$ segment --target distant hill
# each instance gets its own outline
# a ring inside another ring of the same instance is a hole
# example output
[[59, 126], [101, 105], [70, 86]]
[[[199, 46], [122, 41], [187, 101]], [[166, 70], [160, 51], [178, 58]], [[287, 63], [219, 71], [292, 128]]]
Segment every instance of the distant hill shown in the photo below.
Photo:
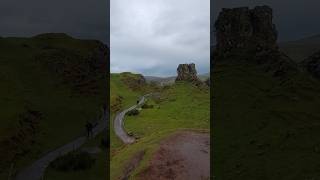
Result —
[[[176, 78], [176, 76], [163, 77], [151, 76], [145, 76], [146, 81], [149, 82], [155, 82], [160, 84], [161, 85], [169, 85], [174, 83]], [[206, 74], [202, 74], [198, 75], [198, 78], [203, 81], [207, 80], [210, 76], [210, 74], [208, 73], [204, 73]]]
[[320, 49], [320, 34], [318, 35], [317, 35], [301, 39], [294, 41], [280, 43], [279, 46], [281, 50], [282, 51], [295, 61], [298, 62], [300, 62], [310, 56], [317, 51], [319, 51]]

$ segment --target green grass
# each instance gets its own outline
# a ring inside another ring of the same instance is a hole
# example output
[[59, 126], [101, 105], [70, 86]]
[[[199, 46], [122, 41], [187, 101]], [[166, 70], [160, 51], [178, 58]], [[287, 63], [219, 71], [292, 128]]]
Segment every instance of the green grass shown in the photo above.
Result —
[[273, 76], [265, 71], [255, 64], [251, 63], [245, 63], [241, 61], [235, 62], [231, 62], [227, 60], [216, 63], [213, 75], [213, 124], [214, 129], [213, 134], [213, 151], [214, 161], [213, 174], [218, 179], [259, 179], [263, 180], [276, 179], [290, 180], [295, 179], [319, 179], [320, 155], [318, 150], [320, 142], [320, 112], [318, 107], [320, 106], [320, 86], [319, 82], [303, 72], [292, 74], [281, 79]]
[[[66, 66], [76, 66], [76, 68], [83, 66], [87, 66], [84, 61], [99, 45], [96, 41], [78, 40], [62, 35], [43, 35], [42, 37], [28, 38], [0, 38], [0, 99], [0, 120], [1, 124], [0, 131], [0, 142], [4, 142], [19, 133], [20, 127], [19, 122], [21, 114], [29, 109], [41, 112], [42, 116], [39, 122], [39, 126], [36, 130], [35, 136], [29, 137], [28, 132], [26, 135], [26, 144], [15, 146], [11, 148], [0, 147], [2, 158], [0, 177], [7, 177], [9, 164], [14, 163], [14, 170], [16, 171], [27, 165], [47, 152], [52, 150], [72, 140], [76, 137], [84, 133], [84, 127], [86, 120], [91, 120], [96, 118], [101, 108], [105, 94], [103, 87], [106, 82], [102, 79], [97, 78], [97, 84], [100, 84], [95, 95], [84, 95], [78, 94], [78, 89], [73, 88], [73, 84], [78, 79], [65, 79], [64, 74], [53, 72], [50, 63], [55, 63], [54, 57], [46, 56], [48, 57], [43, 59], [37, 57], [44, 53], [49, 54], [54, 51], [66, 54]], [[22, 150], [24, 151], [22, 155], [14, 155]], [[74, 56], [83, 58], [74, 58]], [[76, 69], [73, 70], [78, 73]]]
[[[140, 151], [145, 151], [146, 153], [138, 168], [133, 172], [131, 178], [135, 179], [138, 173], [147, 167], [149, 161], [152, 155], [157, 149], [161, 140], [173, 133], [182, 129], [204, 129], [209, 130], [210, 106], [209, 89], [200, 89], [189, 83], [179, 83], [159, 91], [161, 95], [160, 100], [158, 99], [149, 98], [147, 102], [149, 104], [153, 104], [155, 108], [147, 109], [142, 109], [139, 115], [135, 116], [126, 116], [125, 125], [126, 130], [139, 138], [137, 142], [131, 145], [123, 146], [119, 146], [111, 155], [111, 164], [110, 175], [111, 179], [116, 179], [121, 176], [126, 165], [134, 155]], [[141, 94], [136, 94], [125, 87], [125, 97], [129, 97], [127, 102], [128, 102], [130, 106], [136, 103], [137, 97]], [[112, 144], [118, 144], [118, 140], [114, 140], [115, 137], [111, 134], [111, 147], [116, 147]], [[118, 92], [113, 91], [111, 83], [111, 95]]]

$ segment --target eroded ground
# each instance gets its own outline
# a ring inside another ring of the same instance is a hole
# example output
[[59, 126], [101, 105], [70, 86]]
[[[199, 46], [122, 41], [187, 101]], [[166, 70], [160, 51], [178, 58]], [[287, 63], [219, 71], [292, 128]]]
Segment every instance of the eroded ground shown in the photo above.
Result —
[[169, 179], [182, 180], [196, 180], [209, 179], [210, 175], [210, 140], [209, 133], [204, 133], [187, 131], [183, 131], [175, 134], [162, 142], [159, 149], [153, 156], [151, 160], [148, 168], [139, 174], [139, 179], [147, 180], [165, 180]]

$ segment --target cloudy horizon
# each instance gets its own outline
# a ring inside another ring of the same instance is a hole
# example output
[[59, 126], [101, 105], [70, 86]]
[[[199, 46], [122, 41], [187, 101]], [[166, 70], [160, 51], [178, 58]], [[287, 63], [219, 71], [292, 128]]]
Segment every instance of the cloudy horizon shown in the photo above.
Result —
[[30, 0], [26, 1], [14, 0], [1, 0], [0, 5], [0, 18], [1, 22], [0, 27], [0, 37], [31, 37], [39, 34], [48, 33], [65, 33], [76, 38], [85, 39], [94, 39], [99, 40], [109, 45], [109, 0], [101, 1], [73, 0], [66, 1], [64, 0], [57, 0], [53, 1], [47, 0]]
[[198, 73], [200, 74], [209, 72], [210, 64], [210, 0], [204, 0], [200, 1], [194, 0], [156, 0], [152, 1], [146, 0], [138, 0], [134, 1], [128, 0], [111, 0], [110, 34], [111, 68], [111, 73], [120, 72], [129, 72], [140, 73], [144, 75], [163, 76], [169, 76], [176, 75], [176, 70], [179, 64], [184, 63], [195, 63]]

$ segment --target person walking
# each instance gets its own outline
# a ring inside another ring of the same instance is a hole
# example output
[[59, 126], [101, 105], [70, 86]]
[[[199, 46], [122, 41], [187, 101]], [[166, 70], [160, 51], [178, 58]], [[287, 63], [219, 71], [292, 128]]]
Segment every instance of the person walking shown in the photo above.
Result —
[[87, 135], [88, 139], [90, 136], [93, 136], [93, 126], [91, 122], [87, 121], [86, 125]]

